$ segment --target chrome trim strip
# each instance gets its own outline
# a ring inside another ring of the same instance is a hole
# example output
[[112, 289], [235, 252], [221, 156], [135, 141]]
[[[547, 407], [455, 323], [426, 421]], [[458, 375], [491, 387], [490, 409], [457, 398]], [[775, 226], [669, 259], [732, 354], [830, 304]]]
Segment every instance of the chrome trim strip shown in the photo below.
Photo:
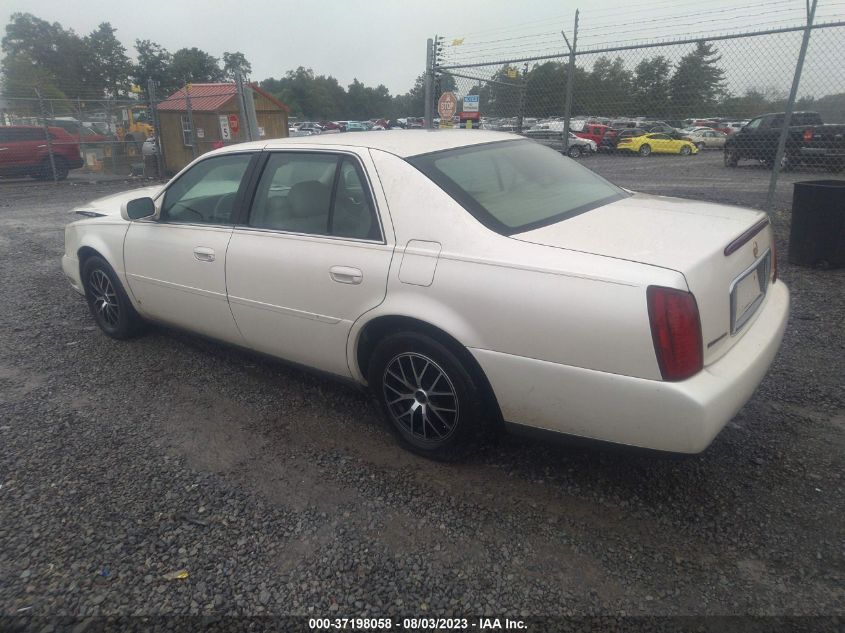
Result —
[[129, 273], [128, 277], [135, 280], [167, 288], [173, 290], [177, 290], [209, 298], [220, 300], [226, 302], [227, 298], [225, 293], [220, 293], [184, 285], [148, 277], [136, 274]]
[[247, 307], [261, 309], [282, 314], [316, 321], [333, 325], [341, 322], [342, 318], [333, 317], [294, 309], [230, 295], [229, 302], [241, 305]]

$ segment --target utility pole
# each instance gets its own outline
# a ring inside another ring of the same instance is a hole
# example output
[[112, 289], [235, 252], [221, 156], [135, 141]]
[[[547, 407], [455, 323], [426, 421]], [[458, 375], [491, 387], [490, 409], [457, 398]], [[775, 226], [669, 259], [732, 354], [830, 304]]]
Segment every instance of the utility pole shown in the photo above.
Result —
[[190, 89], [191, 85], [185, 78], [185, 98], [188, 121], [190, 129], [191, 141], [192, 156], [194, 159], [198, 156], [197, 149], [197, 139], [194, 126], [190, 97]]
[[257, 115], [256, 115], [253, 91], [250, 84], [245, 82], [241, 73], [237, 72], [235, 75], [236, 87], [241, 99], [242, 109], [242, 113], [247, 133], [247, 140], [252, 141], [259, 140], [260, 136], [258, 126]]
[[151, 76], [148, 80], [147, 89], [150, 111], [152, 116], [154, 129], [156, 138], [155, 141], [157, 169], [159, 178], [164, 178], [164, 167], [163, 146], [160, 125], [160, 119], [157, 110], [156, 87], [156, 82]]
[[579, 10], [576, 10], [575, 15], [573, 33], [573, 40], [571, 45], [564, 31], [561, 33], [570, 51], [567, 75], [567, 81], [565, 105], [563, 139], [565, 152], [569, 147], [569, 129], [571, 116], [572, 98], [574, 86], [574, 81], [576, 54], [577, 38], [579, 22]]
[[774, 210], [774, 201], [778, 179], [785, 152], [785, 147], [789, 132], [789, 128], [799, 85], [806, 53], [811, 35], [818, 0], [806, 0], [807, 19], [791, 88], [785, 110], [783, 124], [780, 134], [771, 174], [765, 209], [771, 215]]
[[55, 161], [52, 144], [52, 140], [50, 135], [46, 109], [45, 104], [39, 89], [35, 87], [35, 91], [38, 99], [40, 112], [42, 119], [42, 123], [48, 151], [50, 165], [54, 184], [58, 182]]
[[430, 38], [427, 40], [426, 63], [426, 68], [424, 80], [424, 94], [425, 102], [424, 109], [425, 127], [431, 130], [433, 123], [432, 104], [433, 98], [433, 82], [434, 60], [434, 40]]

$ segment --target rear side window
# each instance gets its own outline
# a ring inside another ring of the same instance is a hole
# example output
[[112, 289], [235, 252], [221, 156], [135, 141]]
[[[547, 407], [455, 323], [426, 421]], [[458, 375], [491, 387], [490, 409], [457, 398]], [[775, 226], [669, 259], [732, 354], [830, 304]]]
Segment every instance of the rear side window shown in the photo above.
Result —
[[37, 141], [41, 141], [45, 140], [45, 133], [42, 128], [10, 127], [2, 131], [4, 141], [9, 142]]
[[515, 234], [557, 222], [626, 197], [627, 193], [576, 162], [547, 147], [529, 140], [499, 142], [465, 147], [412, 157], [407, 160], [431, 179], [488, 228], [505, 235]]
[[274, 152], [269, 158], [260, 179], [248, 223], [251, 227], [306, 234], [361, 239], [381, 240], [381, 234], [370, 195], [360, 167], [352, 157], [332, 154], [296, 152]]

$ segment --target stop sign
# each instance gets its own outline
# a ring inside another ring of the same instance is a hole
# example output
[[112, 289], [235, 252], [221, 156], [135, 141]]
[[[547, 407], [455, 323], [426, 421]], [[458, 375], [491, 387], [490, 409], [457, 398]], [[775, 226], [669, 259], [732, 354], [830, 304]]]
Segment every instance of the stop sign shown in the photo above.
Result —
[[457, 96], [452, 92], [444, 92], [438, 100], [438, 113], [441, 119], [451, 119], [457, 111]]
[[239, 130], [239, 117], [235, 114], [228, 115], [229, 126], [233, 135], [237, 134]]

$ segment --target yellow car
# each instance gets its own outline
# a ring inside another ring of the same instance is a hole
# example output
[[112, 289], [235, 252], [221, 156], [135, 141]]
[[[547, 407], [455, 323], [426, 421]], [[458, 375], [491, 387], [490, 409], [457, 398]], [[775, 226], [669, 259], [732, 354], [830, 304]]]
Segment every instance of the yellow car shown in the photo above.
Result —
[[662, 153], [686, 155], [697, 154], [699, 150], [693, 143], [687, 140], [683, 140], [675, 139], [666, 134], [658, 133], [653, 133], [634, 137], [622, 138], [617, 145], [617, 149], [621, 151], [626, 151], [637, 152], [643, 156], [648, 156], [653, 153]]

